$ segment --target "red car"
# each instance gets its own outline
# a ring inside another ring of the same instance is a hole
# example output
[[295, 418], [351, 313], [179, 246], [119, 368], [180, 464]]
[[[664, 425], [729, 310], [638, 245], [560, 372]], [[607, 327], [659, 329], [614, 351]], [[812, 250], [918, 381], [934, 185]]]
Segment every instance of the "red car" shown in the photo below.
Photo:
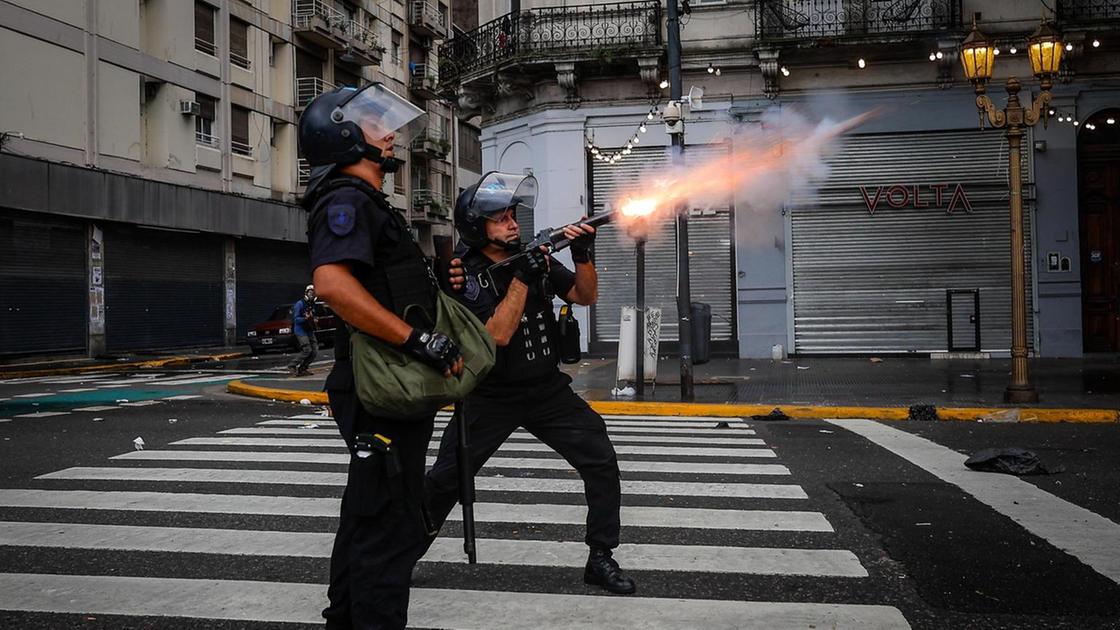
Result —
[[[260, 354], [271, 349], [286, 351], [295, 350], [299, 348], [298, 340], [293, 332], [292, 310], [294, 303], [278, 305], [266, 321], [250, 326], [246, 339], [253, 354]], [[326, 303], [318, 301], [314, 304], [313, 313], [316, 338], [321, 346], [329, 346], [333, 343], [335, 329], [337, 325], [337, 317]]]

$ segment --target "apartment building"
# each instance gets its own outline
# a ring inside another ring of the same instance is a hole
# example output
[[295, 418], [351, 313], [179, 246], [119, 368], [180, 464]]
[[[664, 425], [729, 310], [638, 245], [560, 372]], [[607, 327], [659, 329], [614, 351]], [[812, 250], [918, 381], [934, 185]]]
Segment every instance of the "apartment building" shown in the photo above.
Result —
[[[712, 305], [713, 351], [744, 357], [769, 357], [775, 344], [796, 354], [926, 354], [963, 350], [1006, 357], [1011, 344], [1011, 275], [1008, 144], [1002, 129], [980, 131], [974, 89], [964, 75], [958, 53], [974, 21], [1000, 51], [988, 94], [1002, 108], [1007, 77], [1020, 77], [1026, 107], [1041, 93], [1025, 51], [1044, 14], [1061, 36], [1063, 55], [1047, 122], [1025, 130], [1023, 164], [1029, 346], [1035, 356], [1059, 357], [1120, 350], [1120, 194], [1112, 184], [1120, 175], [1120, 3], [1107, 0], [1056, 0], [1039, 4], [996, 0], [693, 0], [680, 3], [683, 93], [704, 91], [693, 107], [684, 103], [685, 162], [751, 149], [750, 138], [768, 116], [839, 120], [873, 110], [875, 117], [841, 140], [813, 194], [792, 198], [780, 208], [759, 210], [745, 191], [730, 192], [724, 202], [690, 208], [689, 228], [692, 299]], [[668, 167], [670, 138], [659, 116], [668, 99], [666, 4], [658, 0], [565, 4], [544, 0], [502, 0], [478, 4], [478, 25], [443, 43], [441, 80], [458, 98], [458, 115], [481, 117], [484, 170], [533, 171], [541, 182], [535, 224], [557, 225], [602, 211], [626, 194], [637, 194], [642, 177]], [[635, 301], [634, 244], [607, 227], [597, 245], [601, 300], [581, 313], [592, 350], [611, 353], [618, 338], [620, 306]], [[671, 228], [646, 249], [646, 303], [662, 308], [662, 348], [673, 349], [676, 339], [677, 237]]]
[[393, 204], [402, 209], [427, 252], [451, 235], [450, 200], [456, 190], [456, 137], [451, 106], [436, 93], [439, 43], [449, 36], [451, 6], [443, 0], [0, 0], [0, 134], [0, 285], [6, 322], [0, 333], [0, 355], [55, 352], [101, 354], [153, 348], [231, 344], [243, 339], [247, 326], [266, 317], [277, 304], [294, 301], [310, 278], [306, 249], [306, 213], [297, 205], [309, 170], [298, 158], [296, 122], [312, 98], [333, 87], [381, 80], [428, 112], [428, 130], [396, 150], [409, 164], [385, 183]]

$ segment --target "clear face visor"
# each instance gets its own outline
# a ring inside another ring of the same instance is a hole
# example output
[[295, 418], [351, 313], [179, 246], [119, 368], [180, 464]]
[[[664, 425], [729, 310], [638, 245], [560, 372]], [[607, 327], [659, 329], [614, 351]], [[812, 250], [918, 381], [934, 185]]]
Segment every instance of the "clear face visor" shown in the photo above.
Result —
[[530, 211], [534, 209], [538, 191], [538, 183], [533, 175], [519, 175], [496, 172], [492, 172], [484, 176], [477, 186], [471, 205], [478, 213], [491, 219], [498, 220], [502, 218], [501, 210], [512, 208], [516, 213], [522, 210]]
[[335, 124], [347, 121], [357, 124], [364, 132], [368, 141], [377, 142], [391, 134], [395, 135], [397, 144], [406, 144], [418, 133], [426, 129], [427, 116], [424, 111], [391, 91], [378, 82], [361, 88], [343, 88], [343, 92], [351, 92], [350, 96], [338, 106], [331, 116]]

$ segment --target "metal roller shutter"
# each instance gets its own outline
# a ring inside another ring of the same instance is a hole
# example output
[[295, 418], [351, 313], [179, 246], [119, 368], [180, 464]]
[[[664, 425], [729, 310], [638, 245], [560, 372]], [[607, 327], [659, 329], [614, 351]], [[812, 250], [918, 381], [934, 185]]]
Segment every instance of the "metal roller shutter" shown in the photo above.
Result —
[[236, 243], [236, 292], [237, 339], [242, 342], [249, 326], [264, 321], [278, 304], [294, 302], [300, 298], [306, 285], [311, 283], [311, 272], [309, 268], [309, 254], [307, 244], [249, 239], [243, 239]]
[[106, 229], [106, 346], [112, 352], [142, 349], [216, 345], [222, 345], [224, 341], [222, 254], [221, 240], [211, 235], [174, 232], [115, 225]]
[[[982, 350], [1005, 350], [1010, 347], [1011, 315], [1008, 171], [1008, 153], [1002, 132], [952, 131], [931, 133], [857, 135], [845, 138], [841, 149], [828, 160], [832, 173], [814, 196], [796, 199], [791, 208], [795, 351], [804, 354], [931, 352], [949, 349], [947, 290], [979, 290]], [[1025, 233], [1029, 314], [1033, 309], [1031, 236], [1032, 202], [1024, 194]], [[950, 214], [951, 194], [960, 183], [971, 205], [971, 212], [958, 200]], [[954, 338], [970, 335], [960, 328], [969, 321], [954, 312]], [[1030, 150], [1023, 150], [1023, 186], [1028, 189]], [[931, 185], [945, 185], [941, 206]], [[1033, 317], [1028, 317], [1028, 340], [1033, 339]], [[888, 202], [889, 186], [905, 186], [911, 190], [896, 189]], [[918, 186], [919, 203], [915, 203], [914, 186]]]
[[0, 354], [23, 354], [45, 352], [85, 352], [88, 327], [87, 228], [83, 223], [30, 214], [0, 211], [0, 297], [0, 314], [4, 319], [0, 331]]
[[[705, 302], [712, 306], [712, 341], [730, 341], [735, 339], [734, 320], [732, 214], [730, 204], [717, 207], [691, 210], [689, 225], [691, 298], [695, 302]], [[635, 262], [634, 243], [613, 224], [604, 227], [596, 241], [595, 258], [599, 276], [599, 299], [592, 312], [592, 342], [618, 342], [621, 307], [635, 302]], [[649, 241], [646, 247], [646, 306], [662, 308], [661, 340], [678, 341], [676, 234], [675, 223], [667, 223], [662, 235]], [[665, 147], [641, 147], [619, 163], [608, 164], [595, 159], [591, 165], [593, 213], [602, 213], [606, 206], [625, 195], [640, 193], [641, 178], [654, 170], [668, 167], [670, 155]], [[727, 145], [690, 145], [685, 150], [686, 163], [705, 159], [728, 152]]]

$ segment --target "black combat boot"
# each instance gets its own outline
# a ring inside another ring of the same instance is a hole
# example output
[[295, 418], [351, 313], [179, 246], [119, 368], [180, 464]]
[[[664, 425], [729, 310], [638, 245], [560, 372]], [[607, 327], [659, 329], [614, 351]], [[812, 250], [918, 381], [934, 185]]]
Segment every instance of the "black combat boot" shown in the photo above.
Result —
[[636, 586], [635, 582], [623, 572], [618, 563], [613, 558], [610, 550], [592, 548], [585, 569], [584, 580], [586, 584], [599, 586], [612, 593], [619, 594], [631, 594], [635, 592]]

